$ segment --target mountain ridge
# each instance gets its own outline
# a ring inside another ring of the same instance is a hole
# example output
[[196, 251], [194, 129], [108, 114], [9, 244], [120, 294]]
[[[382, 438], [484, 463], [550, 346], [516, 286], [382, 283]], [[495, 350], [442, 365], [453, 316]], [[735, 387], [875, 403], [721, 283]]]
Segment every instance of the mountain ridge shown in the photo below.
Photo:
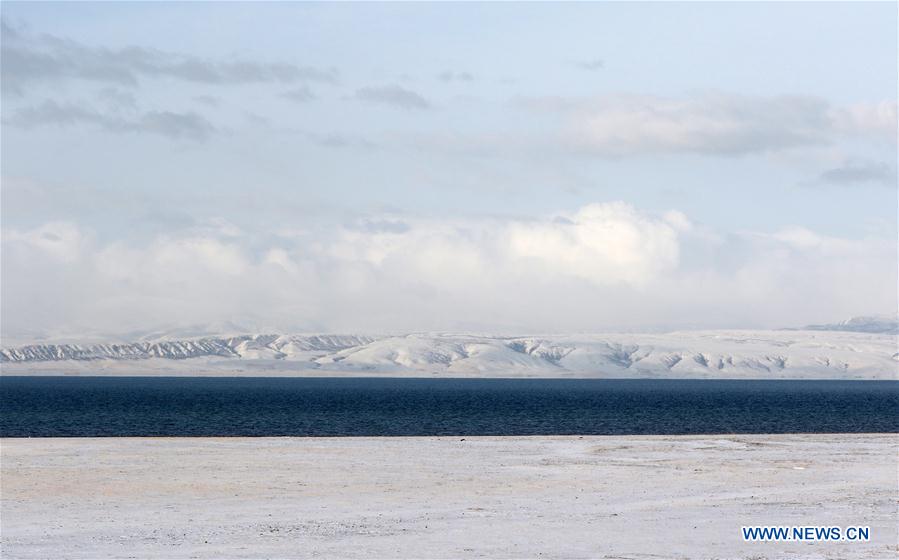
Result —
[[0, 349], [0, 362], [5, 374], [63, 371], [78, 374], [117, 374], [202, 372], [212, 374], [290, 374], [431, 375], [639, 377], [739, 377], [895, 378], [899, 358], [894, 335], [868, 332], [814, 330], [751, 331], [678, 331], [664, 334], [619, 334], [520, 336], [497, 336], [482, 334], [415, 333], [404, 335], [260, 334], [103, 344], [36, 344]]

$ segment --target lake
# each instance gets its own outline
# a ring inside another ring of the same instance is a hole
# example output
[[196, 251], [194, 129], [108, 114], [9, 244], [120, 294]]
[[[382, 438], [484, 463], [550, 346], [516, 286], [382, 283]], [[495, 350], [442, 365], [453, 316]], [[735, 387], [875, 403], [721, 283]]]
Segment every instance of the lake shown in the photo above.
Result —
[[131, 436], [318, 436], [575, 435], [899, 432], [899, 381], [546, 379], [360, 378], [118, 377], [34, 377], [4, 376], [0, 378], [0, 435], [6, 437]]

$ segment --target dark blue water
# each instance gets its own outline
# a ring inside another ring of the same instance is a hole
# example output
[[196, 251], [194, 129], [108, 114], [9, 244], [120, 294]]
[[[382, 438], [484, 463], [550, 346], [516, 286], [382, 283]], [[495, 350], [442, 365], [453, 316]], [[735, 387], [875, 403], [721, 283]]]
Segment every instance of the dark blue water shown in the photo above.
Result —
[[899, 432], [899, 381], [602, 380], [331, 378], [0, 377], [0, 434], [4, 437], [96, 436], [330, 436], [658, 434]]

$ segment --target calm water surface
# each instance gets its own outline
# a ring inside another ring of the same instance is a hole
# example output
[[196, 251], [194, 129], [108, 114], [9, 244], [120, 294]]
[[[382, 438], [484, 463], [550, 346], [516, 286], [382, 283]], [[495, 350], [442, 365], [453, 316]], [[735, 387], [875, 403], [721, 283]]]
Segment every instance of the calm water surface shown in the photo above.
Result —
[[617, 380], [334, 378], [6, 377], [0, 377], [0, 434], [4, 437], [95, 436], [345, 436], [666, 434], [899, 432], [899, 381]]

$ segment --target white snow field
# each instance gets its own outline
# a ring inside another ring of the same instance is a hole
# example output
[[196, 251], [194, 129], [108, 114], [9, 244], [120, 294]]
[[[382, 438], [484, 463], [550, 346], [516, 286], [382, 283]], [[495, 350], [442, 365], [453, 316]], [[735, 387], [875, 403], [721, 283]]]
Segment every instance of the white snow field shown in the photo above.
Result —
[[428, 333], [395, 336], [253, 334], [188, 338], [159, 337], [138, 342], [30, 344], [3, 348], [0, 352], [0, 368], [4, 374], [55, 375], [343, 375], [531, 377], [607, 377], [895, 379], [899, 363], [895, 332], [859, 332], [848, 330], [831, 330], [822, 325], [819, 330], [711, 331], [689, 331], [660, 334], [623, 334], [518, 336]]
[[[897, 553], [896, 435], [744, 435], [736, 436], [344, 438], [215, 438], [2, 439], [2, 558], [33, 558], [537, 558], [887, 559]], [[870, 542], [743, 542], [742, 525], [870, 526]]]

